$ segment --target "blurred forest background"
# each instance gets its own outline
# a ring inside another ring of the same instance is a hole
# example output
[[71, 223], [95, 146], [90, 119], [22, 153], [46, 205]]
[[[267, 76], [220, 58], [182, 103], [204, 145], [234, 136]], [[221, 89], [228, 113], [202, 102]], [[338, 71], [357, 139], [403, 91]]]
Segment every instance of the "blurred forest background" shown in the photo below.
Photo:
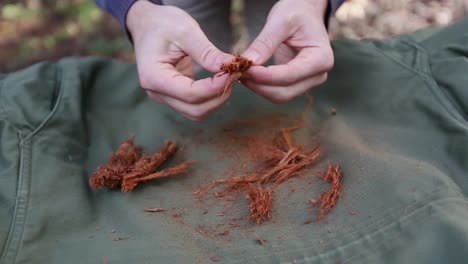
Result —
[[[46, 60], [54, 60], [67, 56], [74, 56], [95, 55], [108, 56], [133, 62], [133, 52], [126, 35], [115, 19], [98, 8], [93, 0], [18, 0], [14, 1], [0, 0], [0, 72], [8, 72], [23, 68], [36, 62]], [[330, 23], [330, 35], [332, 39], [347, 38], [359, 39], [366, 38], [388, 38], [398, 34], [412, 31], [430, 26], [439, 26], [452, 23], [468, 14], [468, 0], [347, 0]], [[243, 0], [234, 0], [231, 20], [234, 25], [237, 42], [235, 50], [242, 50], [247, 42], [242, 16]]]

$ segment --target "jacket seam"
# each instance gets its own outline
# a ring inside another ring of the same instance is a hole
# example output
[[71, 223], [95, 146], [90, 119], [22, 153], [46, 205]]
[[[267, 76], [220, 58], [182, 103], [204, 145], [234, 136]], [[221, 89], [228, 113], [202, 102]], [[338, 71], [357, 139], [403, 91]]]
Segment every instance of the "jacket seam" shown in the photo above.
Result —
[[383, 52], [379, 49], [373, 44], [373, 48], [377, 50], [381, 54], [407, 69], [417, 74], [424, 82], [429, 91], [442, 107], [446, 113], [447, 113], [457, 121], [462, 127], [468, 128], [468, 123], [455, 108], [445, 94], [444, 95], [441, 88], [434, 79], [434, 77], [432, 74], [432, 70], [429, 63], [430, 57], [427, 53], [425, 49], [420, 46], [412, 41], [406, 39], [402, 39], [402, 43], [412, 47], [417, 51], [418, 56], [424, 56], [424, 68], [430, 73], [426, 73], [412, 67], [389, 54]]
[[29, 139], [40, 131], [48, 122], [56, 112], [61, 103], [62, 98], [64, 89], [62, 79], [62, 72], [61, 68], [57, 67], [56, 72], [55, 83], [55, 87], [53, 88], [59, 88], [59, 92], [57, 96], [57, 100], [53, 108], [43, 121], [30, 133], [22, 140], [25, 141]]
[[[32, 163], [28, 163], [30, 156], [30, 141], [21, 141], [20, 146], [20, 159], [18, 179], [17, 196], [15, 206], [7, 240], [4, 249], [3, 255], [0, 263], [6, 264], [15, 262], [19, 250], [20, 244], [22, 240], [27, 213], [27, 207], [29, 203], [30, 189], [30, 181], [30, 173], [27, 171]], [[19, 136], [21, 139], [21, 135], [19, 132]]]
[[[59, 88], [59, 92], [54, 106], [50, 113], [46, 117], [34, 130], [23, 138], [20, 131], [12, 124], [18, 134], [19, 138], [20, 157], [18, 179], [17, 195], [12, 220], [2, 255], [0, 255], [0, 263], [3, 264], [14, 263], [18, 254], [24, 233], [24, 228], [27, 216], [27, 210], [29, 203], [31, 183], [31, 138], [35, 135], [43, 128], [56, 112], [61, 103], [64, 89], [62, 79], [62, 69], [57, 67], [55, 77], [55, 88]], [[0, 105], [1, 109], [5, 109], [1, 103]], [[0, 88], [0, 96], [2, 91]]]
[[5, 120], [12, 125], [17, 132], [19, 131], [15, 125], [11, 122], [10, 121], [8, 117], [8, 112], [2, 102], [1, 98], [4, 98], [3, 91], [4, 93], [5, 82], [6, 84], [7, 77], [5, 77], [5, 79], [0, 80], [0, 114], [2, 114], [3, 115]]

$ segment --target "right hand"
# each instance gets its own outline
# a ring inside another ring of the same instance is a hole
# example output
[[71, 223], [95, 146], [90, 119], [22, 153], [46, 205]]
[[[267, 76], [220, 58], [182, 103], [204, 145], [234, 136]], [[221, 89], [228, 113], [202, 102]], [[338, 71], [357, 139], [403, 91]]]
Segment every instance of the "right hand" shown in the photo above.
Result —
[[[200, 120], [224, 103], [228, 98], [230, 94], [220, 95], [229, 74], [198, 80], [194, 80], [193, 74], [192, 59], [202, 67], [213, 73], [219, 72], [221, 63], [230, 62], [233, 58], [231, 54], [224, 53], [214, 46], [207, 38], [196, 21], [187, 13], [179, 8], [171, 6], [159, 6], [145, 0], [140, 0], [133, 4], [128, 13], [126, 23], [133, 40], [138, 71], [141, 86], [146, 90], [149, 97], [158, 102], [165, 103], [191, 120]], [[185, 72], [180, 71], [181, 66], [185, 68]]]

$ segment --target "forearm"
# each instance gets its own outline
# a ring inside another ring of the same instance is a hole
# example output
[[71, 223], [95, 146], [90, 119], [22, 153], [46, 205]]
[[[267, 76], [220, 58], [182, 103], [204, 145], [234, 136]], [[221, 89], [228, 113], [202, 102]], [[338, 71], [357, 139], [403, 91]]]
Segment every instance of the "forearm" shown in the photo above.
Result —
[[[130, 8], [137, 0], [95, 0], [100, 7], [108, 12], [114, 16], [120, 23], [124, 27], [126, 27], [126, 17]], [[327, 0], [328, 4], [326, 9], [325, 18], [328, 22], [329, 17], [331, 17], [345, 0]], [[155, 4], [162, 4], [162, 0], [149, 0]]]

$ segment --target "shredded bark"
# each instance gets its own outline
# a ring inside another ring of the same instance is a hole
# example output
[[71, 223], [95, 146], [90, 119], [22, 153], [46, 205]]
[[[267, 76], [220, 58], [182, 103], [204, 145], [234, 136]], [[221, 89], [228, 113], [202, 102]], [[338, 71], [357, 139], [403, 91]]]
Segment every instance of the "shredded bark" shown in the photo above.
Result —
[[129, 237], [117, 237], [112, 239], [114, 241], [120, 241], [129, 239]]
[[255, 221], [258, 225], [263, 221], [269, 221], [272, 217], [271, 206], [272, 208], [272, 200], [273, 188], [262, 188], [259, 184], [255, 185], [250, 184], [249, 187], [249, 192], [248, 194], [250, 202], [250, 208], [248, 220], [251, 221]]
[[139, 183], [147, 181], [166, 177], [183, 173], [187, 171], [189, 167], [193, 165], [195, 163], [193, 162], [185, 162], [183, 163], [178, 165], [174, 167], [168, 168], [164, 170], [147, 175], [145, 175], [138, 177], [124, 177], [122, 184], [122, 192], [128, 192], [133, 190]]
[[259, 141], [254, 141], [255, 150], [250, 150], [255, 154], [250, 157], [252, 161], [260, 161], [261, 168], [243, 175], [213, 180], [211, 184], [194, 192], [195, 195], [204, 195], [217, 186], [221, 185], [225, 188], [221, 191], [214, 192], [215, 197], [222, 197], [234, 191], [245, 192], [249, 198], [249, 216], [248, 220], [259, 224], [272, 218], [271, 208], [274, 189], [291, 178], [299, 175], [320, 160], [323, 154], [321, 146], [317, 143], [307, 150], [301, 145], [295, 142], [292, 135], [294, 131], [304, 126], [305, 116], [312, 104], [312, 98], [308, 97], [308, 103], [299, 120], [291, 126], [279, 129], [277, 136], [269, 141], [263, 139]]
[[142, 176], [150, 174], [160, 167], [163, 162], [167, 159], [171, 157], [177, 150], [176, 146], [172, 141], [166, 142], [162, 149], [156, 152], [151, 156], [147, 156], [140, 159], [136, 162], [134, 167], [130, 174], [125, 175], [124, 179], [134, 179], [142, 177]]
[[329, 189], [321, 194], [318, 200], [311, 202], [312, 204], [320, 209], [320, 211], [317, 217], [317, 220], [325, 219], [325, 217], [329, 211], [335, 207], [338, 200], [342, 198], [342, 188], [343, 190], [342, 181], [342, 172], [338, 164], [329, 164], [326, 170], [319, 173], [319, 177], [323, 179], [326, 182], [330, 184]]
[[112, 188], [116, 188], [120, 187], [121, 182], [124, 175], [130, 172], [133, 168], [134, 163], [141, 158], [142, 154], [141, 148], [135, 146], [134, 143], [135, 136], [133, 134], [131, 137], [122, 143], [119, 147], [116, 152], [112, 153], [108, 161], [104, 164], [99, 166], [90, 178], [89, 182], [92, 188], [97, 189], [104, 187]]
[[235, 55], [235, 58], [229, 63], [223, 63], [220, 67], [220, 71], [221, 71], [220, 75], [229, 74], [229, 78], [226, 81], [222, 94], [223, 95], [230, 91], [232, 87], [233, 83], [241, 78], [243, 73], [247, 71], [252, 65], [252, 61], [246, 58], [239, 55]]
[[209, 259], [213, 262], [218, 262], [222, 260], [221, 258], [217, 256], [214, 256]]
[[163, 208], [146, 208], [145, 207], [144, 212], [153, 212], [151, 213], [158, 212], [163, 212], [167, 210]]
[[256, 239], [257, 242], [262, 245], [266, 245], [266, 240], [262, 239], [261, 237], [257, 236]]
[[163, 170], [157, 171], [162, 164], [176, 153], [177, 147], [175, 142], [167, 141], [162, 148], [151, 155], [143, 155], [142, 148], [134, 146], [134, 134], [130, 138], [123, 142], [116, 152], [112, 154], [107, 163], [100, 165], [90, 178], [89, 182], [91, 187], [95, 189], [106, 187], [113, 189], [121, 188], [121, 192], [128, 192], [134, 189], [139, 183], [160, 178], [162, 178], [186, 172], [190, 166], [194, 164], [193, 162], [185, 162], [176, 166], [168, 168]]

